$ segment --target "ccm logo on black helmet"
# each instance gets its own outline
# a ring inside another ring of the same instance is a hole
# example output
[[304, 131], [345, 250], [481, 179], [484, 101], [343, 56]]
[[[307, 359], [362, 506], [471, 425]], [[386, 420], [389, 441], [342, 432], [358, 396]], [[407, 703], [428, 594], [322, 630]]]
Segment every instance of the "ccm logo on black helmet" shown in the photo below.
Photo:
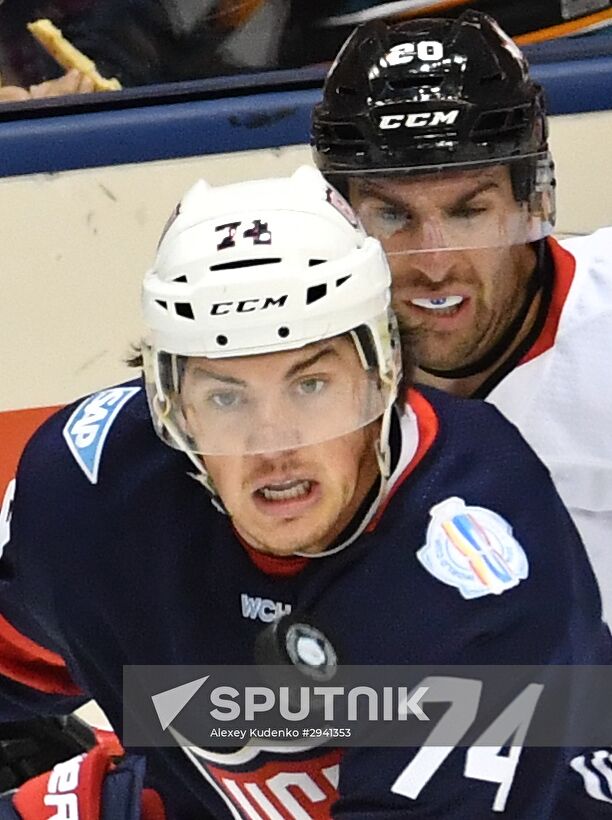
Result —
[[271, 297], [249, 299], [241, 300], [237, 302], [228, 302], [214, 303], [211, 308], [210, 315], [221, 315], [233, 312], [251, 312], [257, 310], [264, 310], [271, 307], [283, 307], [289, 295], [283, 295], [277, 298]]
[[393, 114], [385, 115], [380, 118], [379, 127], [382, 130], [387, 130], [396, 129], [401, 127], [414, 128], [418, 128], [427, 126], [448, 125], [454, 124], [460, 112], [458, 108], [448, 111], [417, 112], [406, 114]]

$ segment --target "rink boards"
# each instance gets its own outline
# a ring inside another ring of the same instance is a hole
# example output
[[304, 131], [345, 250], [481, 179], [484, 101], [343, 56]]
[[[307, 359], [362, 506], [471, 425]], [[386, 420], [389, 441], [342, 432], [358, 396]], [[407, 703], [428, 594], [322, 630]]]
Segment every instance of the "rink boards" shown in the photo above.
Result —
[[[172, 93], [166, 89], [162, 101], [152, 93], [126, 95], [95, 106], [79, 101], [65, 111], [34, 109], [26, 116], [0, 109], [0, 242], [3, 254], [0, 318], [3, 380], [0, 392], [0, 439], [3, 451], [0, 467], [0, 494], [12, 471], [24, 438], [46, 412], [38, 408], [60, 405], [94, 389], [131, 376], [123, 361], [141, 334], [138, 318], [140, 281], [151, 261], [162, 226], [182, 193], [201, 175], [214, 184], [289, 173], [310, 158], [308, 136], [311, 107], [320, 97], [320, 71], [300, 82], [284, 81], [281, 75], [255, 80], [241, 90], [234, 81], [218, 81], [211, 90], [192, 83]], [[558, 173], [558, 232], [585, 233], [610, 222], [612, 215], [610, 135], [612, 131], [612, 56], [537, 65], [533, 70], [545, 86], [552, 110], [551, 141]]]

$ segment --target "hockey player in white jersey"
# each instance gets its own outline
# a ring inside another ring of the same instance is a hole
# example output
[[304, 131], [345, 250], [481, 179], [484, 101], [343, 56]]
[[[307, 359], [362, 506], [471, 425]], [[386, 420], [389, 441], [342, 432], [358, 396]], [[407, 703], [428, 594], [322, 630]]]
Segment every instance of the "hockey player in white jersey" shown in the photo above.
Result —
[[562, 242], [553, 240], [555, 183], [542, 88], [530, 78], [528, 66], [519, 49], [490, 17], [470, 10], [456, 19], [422, 19], [388, 27], [380, 21], [360, 26], [343, 47], [328, 77], [322, 102], [315, 110], [313, 132], [315, 162], [332, 182], [347, 194], [369, 232], [381, 239], [392, 265], [395, 307], [405, 331], [413, 335], [419, 364], [418, 381], [459, 395], [488, 399], [512, 420], [551, 470], [556, 485], [580, 530], [599, 581], [607, 620], [612, 620], [612, 396], [612, 228]]

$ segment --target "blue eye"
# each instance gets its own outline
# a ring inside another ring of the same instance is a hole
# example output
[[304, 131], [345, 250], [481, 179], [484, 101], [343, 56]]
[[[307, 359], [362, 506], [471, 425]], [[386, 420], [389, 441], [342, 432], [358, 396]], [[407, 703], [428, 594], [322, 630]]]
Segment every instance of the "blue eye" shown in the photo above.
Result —
[[238, 392], [232, 391], [218, 391], [210, 394], [207, 400], [217, 408], [222, 409], [230, 409], [238, 407], [244, 401]]
[[314, 395], [320, 393], [323, 389], [325, 385], [324, 379], [312, 377], [303, 380], [298, 383], [298, 391], [304, 395]]
[[405, 223], [408, 219], [406, 212], [391, 206], [379, 208], [376, 212], [376, 217], [383, 221], [391, 223]]

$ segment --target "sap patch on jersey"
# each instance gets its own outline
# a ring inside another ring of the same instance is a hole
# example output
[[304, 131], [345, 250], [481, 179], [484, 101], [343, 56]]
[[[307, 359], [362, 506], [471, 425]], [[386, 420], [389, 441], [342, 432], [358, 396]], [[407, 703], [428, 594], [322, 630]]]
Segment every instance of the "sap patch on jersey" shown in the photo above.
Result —
[[436, 505], [430, 511], [431, 520], [426, 533], [426, 544], [415, 554], [425, 569], [443, 583], [456, 587], [466, 600], [490, 594], [498, 595], [517, 585], [528, 576], [529, 569], [528, 560], [524, 550], [512, 534], [512, 528], [504, 518], [490, 510], [476, 506], [468, 506], [462, 498], [451, 497]]
[[99, 392], [88, 398], [78, 405], [63, 429], [63, 436], [77, 463], [92, 484], [97, 483], [100, 460], [103, 447], [112, 424], [123, 406], [140, 391], [141, 387], [114, 387]]

